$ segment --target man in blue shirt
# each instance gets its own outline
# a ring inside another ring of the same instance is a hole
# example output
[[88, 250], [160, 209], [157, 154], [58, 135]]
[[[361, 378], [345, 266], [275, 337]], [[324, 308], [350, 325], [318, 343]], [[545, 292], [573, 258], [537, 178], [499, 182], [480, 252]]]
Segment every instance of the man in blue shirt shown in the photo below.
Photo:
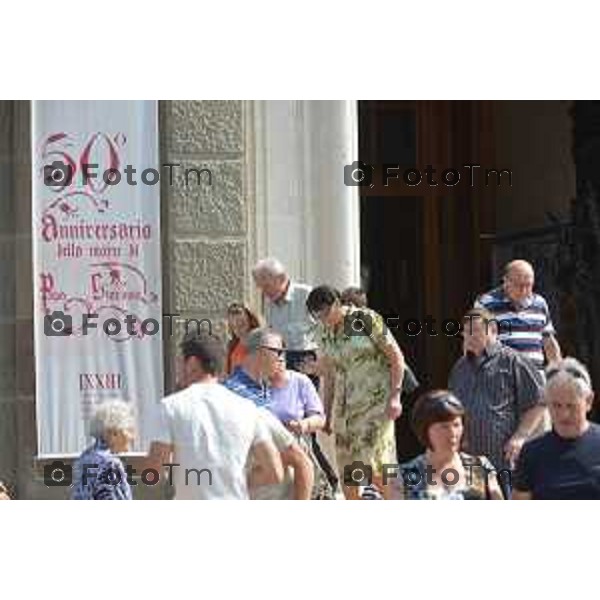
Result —
[[506, 265], [502, 285], [478, 297], [475, 303], [475, 308], [484, 308], [490, 312], [498, 322], [498, 338], [501, 343], [512, 348], [531, 361], [539, 371], [543, 372], [545, 361], [548, 363], [560, 360], [561, 356], [560, 348], [555, 336], [555, 331], [546, 300], [540, 295], [533, 292], [535, 274], [531, 264], [523, 260], [514, 260]]
[[279, 369], [285, 369], [285, 353], [281, 336], [272, 330], [264, 328], [251, 331], [243, 341], [248, 353], [244, 360], [223, 383], [229, 390], [252, 402], [257, 406], [264, 409], [266, 420], [272, 432], [273, 440], [281, 455], [281, 459], [289, 479], [282, 485], [266, 486], [253, 496], [257, 499], [284, 499], [292, 497], [296, 499], [310, 499], [314, 477], [313, 468], [309, 458], [296, 441], [294, 437], [267, 408], [270, 401], [269, 377]]

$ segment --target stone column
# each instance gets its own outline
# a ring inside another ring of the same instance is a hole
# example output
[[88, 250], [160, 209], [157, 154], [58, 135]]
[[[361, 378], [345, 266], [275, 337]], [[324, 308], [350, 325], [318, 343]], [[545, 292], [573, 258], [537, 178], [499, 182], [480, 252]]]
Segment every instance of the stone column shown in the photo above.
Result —
[[[254, 245], [256, 256], [276, 256], [286, 265], [291, 276], [314, 285], [328, 283], [341, 289], [347, 286], [360, 284], [360, 243], [358, 187], [344, 185], [344, 166], [358, 159], [358, 132], [357, 103], [353, 101], [265, 101], [254, 103], [254, 131], [252, 148], [256, 202], [256, 236]], [[321, 447], [335, 467], [333, 438], [319, 434]]]
[[309, 147], [308, 160], [308, 197], [311, 207], [311, 221], [309, 225], [312, 231], [311, 257], [309, 272], [311, 281], [331, 284], [339, 288], [360, 284], [360, 240], [358, 187], [344, 185], [344, 166], [358, 159], [358, 135], [357, 104], [353, 101], [311, 101], [306, 103], [309, 128], [307, 135]]
[[293, 277], [315, 284], [327, 282], [340, 287], [359, 283], [360, 258], [359, 209], [358, 187], [346, 187], [343, 180], [344, 166], [357, 159], [357, 106], [355, 101], [263, 101], [254, 103], [254, 153], [257, 233], [256, 256], [276, 255], [285, 264]]

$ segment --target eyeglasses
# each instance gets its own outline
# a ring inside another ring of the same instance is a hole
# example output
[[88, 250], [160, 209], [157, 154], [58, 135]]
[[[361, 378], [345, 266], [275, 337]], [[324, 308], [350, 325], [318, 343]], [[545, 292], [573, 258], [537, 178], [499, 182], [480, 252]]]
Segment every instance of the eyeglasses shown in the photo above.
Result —
[[286, 350], [282, 348], [276, 348], [268, 346], [261, 345], [260, 348], [270, 351], [276, 354], [278, 358], [285, 356], [286, 352]]
[[566, 367], [564, 368], [553, 368], [548, 370], [546, 374], [546, 380], [549, 381], [559, 373], [564, 372], [569, 373], [573, 377], [577, 379], [582, 379], [589, 385], [591, 383], [586, 375], [582, 372], [574, 367]]

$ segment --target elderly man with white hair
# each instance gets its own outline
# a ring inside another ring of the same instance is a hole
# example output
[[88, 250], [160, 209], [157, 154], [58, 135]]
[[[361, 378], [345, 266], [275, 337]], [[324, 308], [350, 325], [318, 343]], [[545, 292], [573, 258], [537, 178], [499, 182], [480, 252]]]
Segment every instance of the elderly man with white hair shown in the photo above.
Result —
[[552, 431], [525, 444], [521, 452], [513, 479], [513, 499], [600, 499], [600, 426], [588, 420], [588, 414], [592, 407], [594, 396], [589, 372], [580, 362], [572, 358], [566, 358], [551, 365], [546, 372], [545, 400], [548, 406], [552, 422]]
[[266, 258], [259, 261], [252, 270], [253, 277], [256, 285], [263, 295], [265, 300], [264, 307], [266, 321], [270, 327], [281, 334], [286, 348], [286, 363], [288, 368], [296, 370], [302, 370], [302, 363], [307, 359], [315, 359], [316, 344], [313, 338], [314, 323], [306, 308], [306, 300], [312, 289], [309, 285], [292, 281], [280, 261], [274, 258]]
[[135, 425], [134, 415], [130, 403], [120, 399], [111, 399], [100, 404], [96, 407], [90, 423], [90, 433], [95, 439], [95, 443], [85, 450], [74, 465], [72, 499], [77, 500], [132, 500], [131, 490], [123, 464], [116, 454], [127, 451], [134, 437]]
[[[266, 321], [270, 328], [281, 334], [286, 351], [285, 359], [287, 369], [298, 371], [306, 374], [319, 391], [320, 379], [317, 366], [317, 344], [315, 338], [316, 323], [307, 309], [306, 302], [312, 289], [310, 285], [293, 281], [280, 261], [272, 257], [259, 260], [251, 271], [257, 288], [262, 292], [264, 299], [264, 310]], [[338, 479], [328, 459], [322, 450], [314, 432], [312, 438], [313, 450], [319, 464], [326, 474], [331, 486], [335, 489], [338, 484]]]

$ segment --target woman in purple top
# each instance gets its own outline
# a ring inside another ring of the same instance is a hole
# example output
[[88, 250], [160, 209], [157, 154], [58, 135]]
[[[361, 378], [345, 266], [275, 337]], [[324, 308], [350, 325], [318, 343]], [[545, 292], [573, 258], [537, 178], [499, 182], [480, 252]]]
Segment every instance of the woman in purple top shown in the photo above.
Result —
[[310, 435], [323, 429], [325, 422], [324, 408], [314, 385], [306, 375], [292, 370], [281, 369], [273, 374], [270, 380], [270, 401], [267, 407], [296, 437], [301, 446], [312, 460], [315, 474], [313, 492], [311, 498], [316, 499], [333, 499], [335, 492], [322, 466], [315, 456]]
[[302, 435], [315, 432], [322, 429], [325, 423], [324, 409], [320, 398], [313, 384], [306, 375], [292, 370], [282, 370], [274, 374], [271, 380], [271, 400], [268, 408], [294, 433]]

